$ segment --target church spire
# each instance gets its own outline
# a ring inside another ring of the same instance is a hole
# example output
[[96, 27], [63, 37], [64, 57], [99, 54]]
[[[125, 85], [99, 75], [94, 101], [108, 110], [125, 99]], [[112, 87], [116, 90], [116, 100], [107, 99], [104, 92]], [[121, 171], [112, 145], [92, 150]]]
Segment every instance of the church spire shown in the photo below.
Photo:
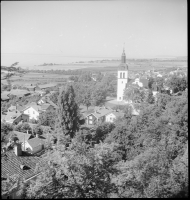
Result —
[[[121, 63], [124, 63], [125, 65], [126, 61], [125, 48], [123, 46], [123, 52], [121, 58]], [[125, 42], [124, 45], [125, 47]]]

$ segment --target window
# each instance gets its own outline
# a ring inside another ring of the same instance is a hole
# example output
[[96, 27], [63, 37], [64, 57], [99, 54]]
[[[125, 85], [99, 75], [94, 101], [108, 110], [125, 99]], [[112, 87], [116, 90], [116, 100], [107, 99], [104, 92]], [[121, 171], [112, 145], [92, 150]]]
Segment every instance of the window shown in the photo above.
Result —
[[89, 120], [89, 124], [92, 124], [92, 122], [93, 121]]
[[89, 119], [92, 119], [92, 116], [89, 116]]
[[110, 121], [112, 121], [112, 117], [110, 117]]
[[122, 78], [122, 71], [120, 74], [120, 78]]
[[122, 83], [123, 85], [123, 80]]
[[121, 97], [118, 98], [121, 100]]
[[123, 73], [123, 78], [125, 78], [125, 73]]
[[34, 110], [33, 113], [34, 114], [35, 114]]

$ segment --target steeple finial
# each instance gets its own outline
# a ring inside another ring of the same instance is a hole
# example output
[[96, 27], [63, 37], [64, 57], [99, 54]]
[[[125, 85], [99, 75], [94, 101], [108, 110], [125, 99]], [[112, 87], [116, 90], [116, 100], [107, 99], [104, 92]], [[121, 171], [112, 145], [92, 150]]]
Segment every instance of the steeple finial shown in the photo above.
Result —
[[124, 41], [123, 52], [125, 52], [125, 43]]

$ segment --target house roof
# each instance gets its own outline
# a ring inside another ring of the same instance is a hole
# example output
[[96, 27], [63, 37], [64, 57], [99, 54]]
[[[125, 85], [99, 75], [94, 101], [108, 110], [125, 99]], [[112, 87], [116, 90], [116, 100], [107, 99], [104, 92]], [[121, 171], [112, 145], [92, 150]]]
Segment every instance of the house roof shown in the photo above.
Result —
[[46, 103], [45, 103], [41, 105], [41, 110], [46, 110], [50, 107], [48, 106], [52, 106], [50, 104]]
[[124, 113], [122, 112], [116, 111], [114, 111], [108, 114], [112, 114], [111, 113], [113, 114], [117, 117], [115, 118], [120, 117], [124, 117]]
[[33, 148], [37, 147], [38, 146], [43, 144], [43, 143], [42, 139], [36, 137], [31, 139], [30, 139], [27, 141], [29, 145]]
[[58, 108], [58, 106], [50, 100], [49, 99], [46, 101], [56, 109]]
[[[30, 155], [30, 156], [28, 155], [24, 152], [22, 152], [22, 156], [16, 156], [13, 150], [8, 150], [4, 155], [6, 156], [1, 156], [1, 177], [4, 178], [8, 178], [8, 177], [13, 175], [18, 174], [20, 178], [28, 179], [29, 178], [35, 175], [37, 175], [37, 172], [35, 172], [35, 168], [37, 163], [39, 163], [41, 166], [43, 162], [41, 158], [36, 156]], [[24, 170], [20, 168], [20, 165], [24, 165], [28, 167], [28, 169]]]
[[23, 114], [17, 111], [13, 111], [11, 112], [7, 112], [7, 114], [4, 119], [5, 121], [9, 123], [12, 123], [21, 115]]
[[89, 114], [85, 116], [87, 117], [92, 114], [97, 118], [103, 117], [104, 116], [112, 112], [113, 110], [111, 108], [107, 107], [101, 107], [97, 108], [98, 107], [95, 108], [93, 113], [89, 113]]
[[31, 107], [37, 111], [39, 111], [37, 112], [41, 111], [41, 106], [37, 105], [37, 103], [36, 102], [32, 102], [30, 103], [25, 105], [22, 111], [23, 111]]
[[17, 135], [18, 138], [20, 142], [28, 141], [31, 137], [32, 139], [32, 135], [30, 134], [25, 133], [17, 131], [13, 131], [12, 133]]

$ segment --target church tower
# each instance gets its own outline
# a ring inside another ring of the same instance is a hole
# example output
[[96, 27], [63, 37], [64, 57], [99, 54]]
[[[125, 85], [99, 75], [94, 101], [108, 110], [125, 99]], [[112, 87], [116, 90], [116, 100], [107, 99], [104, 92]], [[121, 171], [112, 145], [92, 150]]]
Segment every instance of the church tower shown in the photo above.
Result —
[[123, 101], [123, 98], [124, 90], [128, 81], [128, 65], [126, 63], [126, 58], [125, 51], [123, 48], [123, 52], [121, 58], [121, 64], [119, 66], [118, 73], [117, 88], [117, 101]]

